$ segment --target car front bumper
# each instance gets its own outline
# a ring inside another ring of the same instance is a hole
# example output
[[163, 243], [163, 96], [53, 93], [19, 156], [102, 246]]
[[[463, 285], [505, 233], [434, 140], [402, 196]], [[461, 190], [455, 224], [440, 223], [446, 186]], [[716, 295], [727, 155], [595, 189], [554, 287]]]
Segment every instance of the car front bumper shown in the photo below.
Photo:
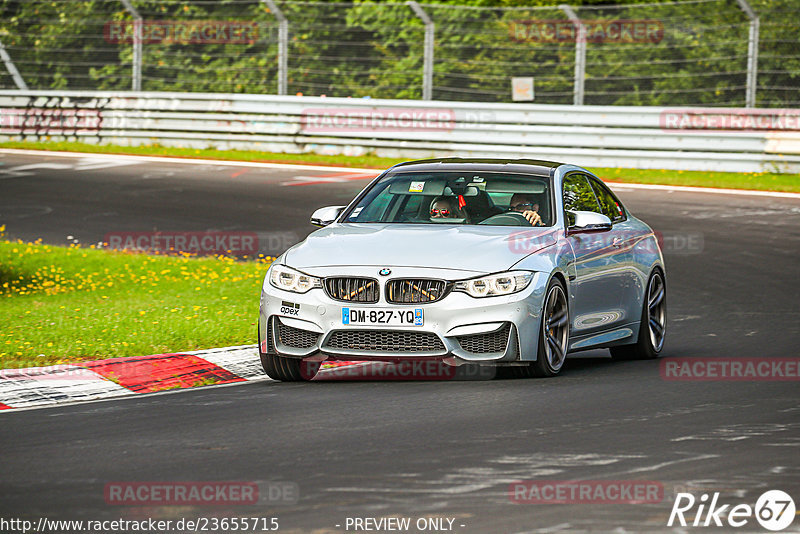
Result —
[[[444, 272], [440, 269], [392, 267], [392, 277], [380, 279], [381, 295], [379, 302], [371, 304], [333, 300], [321, 287], [302, 294], [281, 290], [265, 283], [262, 288], [259, 320], [260, 350], [296, 358], [319, 357], [320, 353], [329, 359], [398, 361], [408, 359], [442, 359], [454, 357], [457, 362], [498, 362], [531, 361], [536, 359], [543, 297], [548, 281], [546, 273], [536, 272], [527, 288], [512, 295], [476, 298], [465, 293], [452, 291], [440, 300], [431, 303], [395, 304], [385, 301], [384, 284], [390, 278], [435, 278], [453, 280], [468, 278], [477, 274], [461, 271]], [[349, 325], [343, 323], [342, 308], [423, 309], [424, 324], [420, 326]], [[323, 268], [303, 271], [315, 276], [364, 276], [364, 268], [338, 268]]]

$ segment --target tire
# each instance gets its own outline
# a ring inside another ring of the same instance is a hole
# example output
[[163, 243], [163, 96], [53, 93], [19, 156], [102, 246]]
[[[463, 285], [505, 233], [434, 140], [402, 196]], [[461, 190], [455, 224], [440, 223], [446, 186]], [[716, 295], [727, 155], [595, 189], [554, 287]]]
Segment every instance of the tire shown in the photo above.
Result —
[[612, 358], [619, 360], [641, 360], [654, 359], [658, 357], [663, 348], [665, 338], [667, 317], [666, 310], [666, 288], [663, 273], [657, 268], [650, 276], [644, 296], [642, 314], [640, 320], [640, 326], [638, 338], [636, 344], [624, 345], [610, 348]]
[[[570, 321], [567, 294], [563, 283], [557, 278], [553, 278], [548, 285], [542, 309], [542, 320], [539, 337], [537, 360], [531, 363], [526, 370], [528, 376], [541, 377], [552, 377], [557, 375], [561, 370], [565, 361], [568, 348]], [[521, 375], [526, 372], [518, 371]]]
[[274, 352], [273, 346], [268, 347], [268, 352], [264, 353], [260, 351], [261, 343], [260, 327], [259, 330], [259, 353], [263, 370], [273, 380], [289, 382], [296, 381], [307, 381], [312, 379], [317, 373], [320, 367], [320, 362], [305, 362], [299, 358], [291, 358], [281, 356]]

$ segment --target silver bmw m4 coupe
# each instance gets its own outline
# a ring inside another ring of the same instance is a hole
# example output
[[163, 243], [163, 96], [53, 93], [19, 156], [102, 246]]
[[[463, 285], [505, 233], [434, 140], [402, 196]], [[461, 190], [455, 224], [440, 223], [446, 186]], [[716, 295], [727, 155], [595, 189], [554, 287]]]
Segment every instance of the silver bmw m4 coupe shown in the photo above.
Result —
[[311, 379], [325, 360], [434, 361], [442, 365], [492, 365], [514, 376], [552, 377], [560, 373], [569, 352], [608, 347], [616, 359], [655, 359], [664, 345], [666, 322], [666, 278], [662, 254], [654, 232], [647, 224], [633, 216], [600, 179], [579, 166], [544, 161], [449, 158], [409, 162], [394, 166], [373, 180], [348, 206], [332, 206], [314, 211], [311, 222], [321, 228], [277, 258], [268, 270], [262, 287], [258, 327], [260, 356], [265, 372], [273, 379], [291, 381]]

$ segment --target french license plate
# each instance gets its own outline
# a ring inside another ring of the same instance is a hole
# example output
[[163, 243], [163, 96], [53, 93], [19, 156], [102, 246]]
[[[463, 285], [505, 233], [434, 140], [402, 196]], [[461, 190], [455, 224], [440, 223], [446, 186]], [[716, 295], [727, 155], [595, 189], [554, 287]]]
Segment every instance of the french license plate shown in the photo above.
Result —
[[390, 309], [368, 308], [350, 308], [346, 307], [342, 309], [342, 325], [377, 325], [400, 326], [423, 326], [423, 309]]

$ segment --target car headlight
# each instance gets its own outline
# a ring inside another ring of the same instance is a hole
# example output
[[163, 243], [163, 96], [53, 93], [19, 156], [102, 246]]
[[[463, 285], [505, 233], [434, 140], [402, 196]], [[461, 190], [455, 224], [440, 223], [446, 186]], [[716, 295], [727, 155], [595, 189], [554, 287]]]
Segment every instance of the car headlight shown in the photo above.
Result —
[[533, 276], [533, 272], [523, 271], [510, 271], [472, 279], [459, 281], [456, 281], [453, 290], [465, 292], [471, 296], [478, 297], [498, 296], [512, 294], [523, 290], [528, 286]]
[[270, 283], [273, 287], [287, 291], [299, 293], [305, 293], [314, 288], [322, 287], [320, 279], [306, 274], [286, 266], [273, 264], [267, 275]]

